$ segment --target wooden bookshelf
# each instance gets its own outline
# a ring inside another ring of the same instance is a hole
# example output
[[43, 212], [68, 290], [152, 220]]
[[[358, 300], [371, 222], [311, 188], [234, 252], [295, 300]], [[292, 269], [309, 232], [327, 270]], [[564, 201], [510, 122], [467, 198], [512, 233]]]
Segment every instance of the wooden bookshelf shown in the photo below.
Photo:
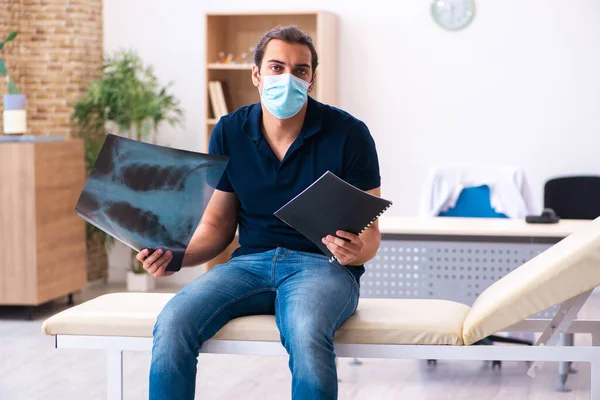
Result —
[[[253, 64], [253, 53], [249, 53], [249, 48], [255, 45], [265, 32], [279, 25], [297, 25], [312, 37], [319, 56], [319, 65], [317, 69], [317, 79], [311, 96], [320, 101], [337, 107], [337, 74], [338, 30], [337, 17], [333, 14], [323, 11], [300, 11], [302, 12], [268, 13], [206, 13], [206, 80], [205, 84], [206, 98], [205, 116], [206, 134], [205, 147], [207, 151], [210, 136], [217, 120], [213, 111], [210, 94], [209, 82], [217, 80], [226, 82], [230, 105], [226, 111], [231, 112], [241, 106], [261, 101], [257, 88], [252, 84], [251, 71]], [[249, 54], [244, 63], [221, 64], [219, 60], [219, 52], [225, 53], [225, 58], [229, 54], [233, 54], [234, 58], [245, 52]]]

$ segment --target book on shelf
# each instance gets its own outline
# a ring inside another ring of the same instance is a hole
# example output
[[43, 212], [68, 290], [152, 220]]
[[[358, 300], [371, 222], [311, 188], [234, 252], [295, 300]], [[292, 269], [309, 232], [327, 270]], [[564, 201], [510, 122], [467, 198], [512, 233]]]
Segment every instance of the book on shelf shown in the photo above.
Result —
[[220, 104], [219, 104], [215, 86], [215, 81], [209, 81], [208, 84], [209, 96], [212, 112], [213, 117], [218, 120], [221, 116]]
[[209, 95], [214, 118], [218, 119], [227, 114], [231, 111], [231, 98], [229, 92], [227, 83], [224, 81], [216, 80], [212, 80], [208, 82], [209, 86]]
[[223, 90], [225, 106], [228, 113], [233, 111], [233, 107], [231, 95], [228, 82], [225, 80], [223, 80], [219, 82], [221, 82], [222, 90]]

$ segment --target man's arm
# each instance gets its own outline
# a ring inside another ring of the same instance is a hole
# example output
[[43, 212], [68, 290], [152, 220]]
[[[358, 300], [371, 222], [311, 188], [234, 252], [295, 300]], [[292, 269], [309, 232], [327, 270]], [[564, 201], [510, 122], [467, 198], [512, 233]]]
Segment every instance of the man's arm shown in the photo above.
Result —
[[234, 239], [238, 223], [239, 201], [235, 193], [215, 190], [201, 221], [190, 241], [184, 257], [182, 267], [187, 267], [199, 265], [211, 260], [223, 252]]
[[[239, 201], [235, 193], [215, 190], [204, 213], [203, 217], [189, 243], [181, 267], [189, 267], [199, 265], [211, 260], [224, 251], [234, 238], [238, 223]], [[148, 250], [144, 249], [136, 255], [138, 261], [142, 262], [145, 270], [150, 274], [156, 277], [171, 276], [174, 272], [165, 270], [172, 258], [170, 250], [163, 254], [160, 249], [148, 256]]]
[[[323, 239], [323, 243], [327, 245], [328, 249], [334, 254], [341, 265], [359, 266], [364, 264], [375, 257], [380, 245], [381, 236], [378, 225], [378, 219], [359, 236], [347, 232], [339, 231], [337, 233], [338, 238], [330, 236]], [[380, 188], [365, 191], [380, 198]], [[348, 239], [347, 241], [340, 238]]]
[[[380, 187], [381, 183], [378, 156], [375, 142], [364, 122], [359, 121], [350, 129], [344, 148], [344, 170], [340, 177], [350, 184], [380, 198]], [[351, 233], [340, 231], [323, 239], [323, 242], [334, 255], [341, 265], [359, 266], [367, 262], [375, 256], [380, 245], [380, 234], [377, 220], [359, 236]]]
[[[378, 220], [376, 220], [364, 231], [360, 237], [364, 242], [364, 246], [360, 254], [355, 261], [352, 262], [348, 265], [353, 265], [355, 266], [362, 265], [369, 261], [376, 256], [378, 250], [380, 246], [381, 236], [378, 224]], [[376, 188], [376, 189], [368, 191], [367, 192], [380, 198], [380, 188]]]

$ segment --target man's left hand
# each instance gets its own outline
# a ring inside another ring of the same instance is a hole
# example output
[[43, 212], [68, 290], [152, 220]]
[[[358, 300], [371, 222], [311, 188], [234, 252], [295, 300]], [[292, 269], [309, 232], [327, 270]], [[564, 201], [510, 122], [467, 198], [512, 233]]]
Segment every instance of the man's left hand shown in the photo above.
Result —
[[329, 235], [321, 240], [333, 254], [341, 265], [352, 265], [360, 256], [365, 245], [365, 241], [357, 235], [342, 231], [337, 231], [336, 233], [337, 237]]

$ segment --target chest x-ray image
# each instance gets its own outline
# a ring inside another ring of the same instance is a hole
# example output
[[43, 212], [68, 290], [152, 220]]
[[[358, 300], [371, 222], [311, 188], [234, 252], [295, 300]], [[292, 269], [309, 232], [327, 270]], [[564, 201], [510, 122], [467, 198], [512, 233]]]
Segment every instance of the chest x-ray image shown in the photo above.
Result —
[[108, 134], [78, 200], [75, 210], [80, 217], [136, 251], [146, 248], [172, 250], [173, 258], [166, 271], [179, 271], [188, 244], [201, 219], [211, 197], [225, 170], [229, 158], [166, 147]]

